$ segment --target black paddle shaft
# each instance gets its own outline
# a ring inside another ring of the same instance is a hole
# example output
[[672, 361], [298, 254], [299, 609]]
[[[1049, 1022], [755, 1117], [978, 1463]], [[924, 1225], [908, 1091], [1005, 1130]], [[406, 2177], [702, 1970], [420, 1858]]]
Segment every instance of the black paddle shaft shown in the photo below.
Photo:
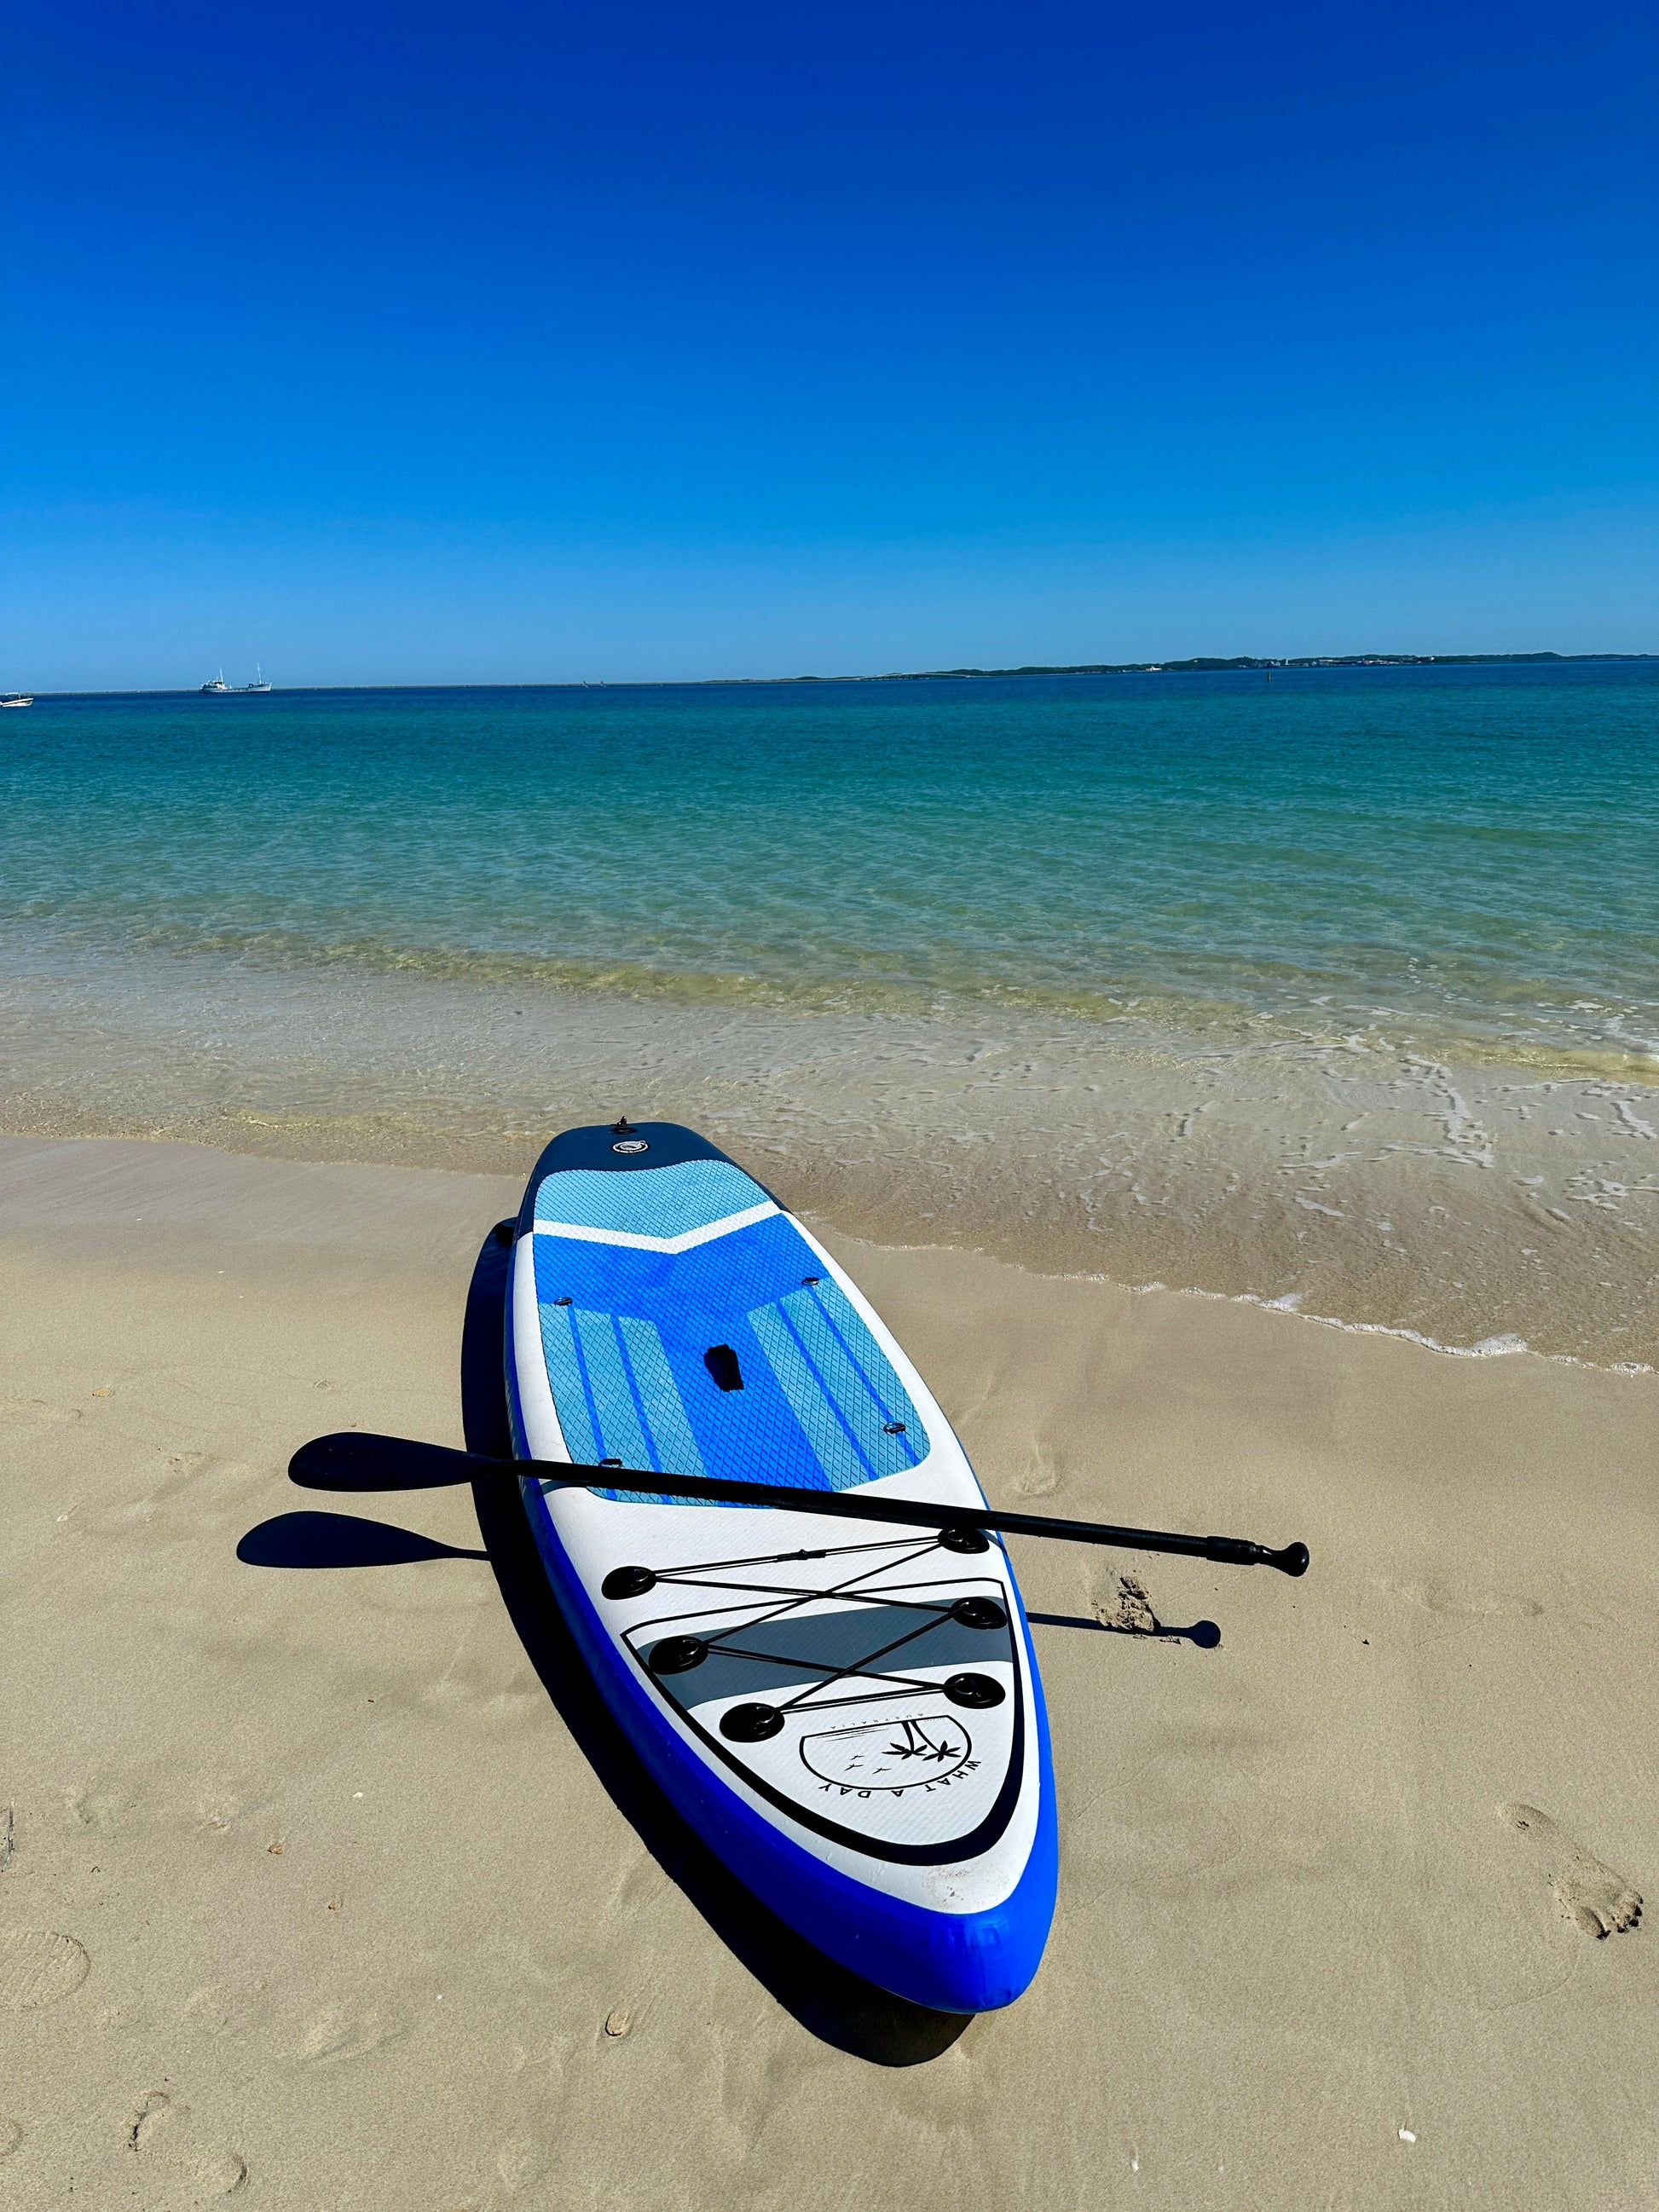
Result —
[[1267, 1565], [1297, 1577], [1307, 1571], [1310, 1554], [1301, 1541], [1277, 1550], [1238, 1538], [1190, 1535], [1023, 1513], [921, 1502], [884, 1496], [805, 1489], [753, 1481], [528, 1459], [503, 1461], [424, 1443], [348, 1431], [315, 1439], [301, 1447], [289, 1464], [290, 1479], [304, 1486], [339, 1491], [380, 1491], [439, 1486], [487, 1478], [525, 1477], [562, 1486], [638, 1491], [653, 1497], [756, 1505], [939, 1530], [969, 1530], [1037, 1537], [1200, 1558], [1212, 1563], [1236, 1565]]

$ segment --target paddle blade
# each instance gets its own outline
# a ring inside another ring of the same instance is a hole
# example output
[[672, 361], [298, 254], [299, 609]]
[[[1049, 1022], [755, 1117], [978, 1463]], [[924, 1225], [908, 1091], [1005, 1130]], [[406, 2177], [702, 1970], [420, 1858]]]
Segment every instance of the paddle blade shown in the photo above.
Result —
[[387, 1492], [452, 1486], [470, 1481], [477, 1469], [467, 1455], [439, 1445], [350, 1430], [313, 1439], [298, 1449], [289, 1463], [289, 1480], [301, 1486], [338, 1492]]

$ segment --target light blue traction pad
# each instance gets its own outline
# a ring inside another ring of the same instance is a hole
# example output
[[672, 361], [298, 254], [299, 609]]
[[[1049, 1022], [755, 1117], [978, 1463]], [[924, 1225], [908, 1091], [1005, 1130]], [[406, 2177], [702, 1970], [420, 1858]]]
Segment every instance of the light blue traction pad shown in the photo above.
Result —
[[620, 1171], [570, 1169], [548, 1176], [536, 1194], [536, 1220], [665, 1238], [683, 1235], [769, 1200], [768, 1193], [732, 1162], [696, 1160], [657, 1169]]
[[[615, 1456], [626, 1466], [841, 1491], [917, 1464], [927, 1447], [924, 1428], [891, 1364], [844, 1293], [829, 1279], [805, 1284], [823, 1266], [787, 1216], [775, 1214], [674, 1255], [537, 1231], [532, 1254], [544, 1352], [560, 1425], [573, 1460], [591, 1464]], [[669, 1237], [763, 1200], [761, 1189], [729, 1164], [697, 1162], [645, 1172], [565, 1171], [549, 1177], [538, 1194], [537, 1218]], [[723, 1344], [736, 1352], [744, 1387], [723, 1392], [705, 1364], [705, 1352]], [[657, 1493], [609, 1491], [611, 1498], [645, 1498]], [[602, 1224], [591, 1218], [602, 1206], [611, 1217]], [[623, 1186], [614, 1198], [592, 1188]]]

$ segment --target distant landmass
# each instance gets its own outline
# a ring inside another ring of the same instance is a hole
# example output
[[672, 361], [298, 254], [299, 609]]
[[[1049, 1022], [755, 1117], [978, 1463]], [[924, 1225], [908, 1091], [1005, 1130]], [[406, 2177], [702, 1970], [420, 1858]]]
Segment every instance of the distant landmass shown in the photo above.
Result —
[[781, 679], [735, 679], [740, 681], [776, 681], [808, 683], [934, 680], [957, 678], [1176, 672], [1215, 672], [1346, 667], [1571, 663], [1594, 661], [1648, 661], [1659, 656], [1647, 653], [1560, 653], [1547, 651], [1529, 653], [1428, 654], [1373, 653], [1341, 655], [1194, 657], [1161, 661], [1024, 665], [998, 668], [963, 667], [914, 672], [893, 672], [877, 676], [830, 677], [807, 676]]
[[[1247, 655], [1188, 657], [1161, 661], [1142, 660], [1114, 663], [1031, 664], [1003, 667], [962, 667], [826, 676], [810, 674], [792, 677], [612, 679], [566, 679], [551, 683], [331, 685], [296, 684], [281, 688], [292, 691], [421, 690], [536, 690], [589, 689], [674, 689], [1078, 676], [1097, 676], [1178, 672], [1232, 672], [1341, 668], [1653, 662], [1659, 654], [1643, 653], [1371, 653], [1279, 657]], [[35, 698], [172, 696], [170, 692], [50, 693], [36, 690]], [[237, 688], [234, 696], [252, 692], [268, 694], [276, 687], [261, 681]], [[217, 684], [190, 685], [190, 691], [217, 692]]]

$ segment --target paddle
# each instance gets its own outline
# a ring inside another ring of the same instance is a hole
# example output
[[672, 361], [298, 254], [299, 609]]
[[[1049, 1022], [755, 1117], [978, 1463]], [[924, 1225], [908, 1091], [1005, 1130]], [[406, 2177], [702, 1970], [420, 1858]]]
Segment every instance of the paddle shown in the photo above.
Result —
[[1237, 1538], [1189, 1535], [1022, 1513], [929, 1504], [855, 1492], [819, 1491], [748, 1481], [526, 1459], [502, 1461], [433, 1444], [353, 1431], [322, 1437], [301, 1446], [289, 1464], [290, 1480], [303, 1486], [334, 1491], [371, 1492], [442, 1486], [490, 1477], [529, 1477], [562, 1486], [643, 1491], [657, 1496], [756, 1505], [953, 1532], [996, 1532], [1198, 1557], [1218, 1565], [1268, 1565], [1294, 1577], [1305, 1573], [1310, 1555], [1301, 1541], [1277, 1550]]

